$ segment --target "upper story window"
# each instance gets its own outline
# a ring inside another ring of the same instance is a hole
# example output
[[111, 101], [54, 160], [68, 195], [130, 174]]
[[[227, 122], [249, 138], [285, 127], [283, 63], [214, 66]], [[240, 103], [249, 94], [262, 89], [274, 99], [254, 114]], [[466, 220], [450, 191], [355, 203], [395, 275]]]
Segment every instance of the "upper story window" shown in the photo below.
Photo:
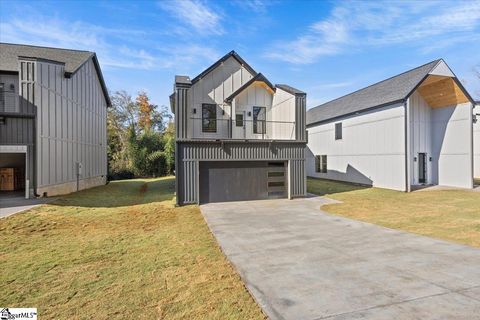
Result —
[[267, 108], [263, 107], [254, 106], [253, 109], [253, 133], [256, 134], [262, 134], [266, 133], [266, 109]]
[[216, 116], [217, 108], [216, 104], [202, 104], [202, 132], [206, 132], [215, 133], [217, 132], [217, 121]]
[[315, 158], [315, 171], [318, 173], [327, 173], [327, 155], [316, 155]]
[[342, 123], [336, 123], [335, 126], [335, 140], [341, 140], [342, 138]]
[[5, 109], [5, 87], [4, 83], [0, 83], [0, 111], [4, 111]]

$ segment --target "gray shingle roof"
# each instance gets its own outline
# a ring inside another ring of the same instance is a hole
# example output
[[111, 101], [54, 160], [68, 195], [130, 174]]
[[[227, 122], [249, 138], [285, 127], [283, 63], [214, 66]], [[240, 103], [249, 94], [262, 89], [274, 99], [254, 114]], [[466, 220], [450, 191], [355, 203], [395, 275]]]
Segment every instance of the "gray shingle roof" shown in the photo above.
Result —
[[55, 61], [65, 63], [65, 72], [72, 73], [91, 57], [95, 54], [93, 52], [76, 50], [64, 49], [13, 44], [0, 43], [0, 70], [5, 71], [18, 71], [18, 57], [29, 57]]
[[294, 95], [305, 95], [306, 93], [302, 91], [285, 84], [276, 84], [275, 86], [281, 89]]
[[92, 58], [94, 64], [98, 75], [104, 96], [108, 106], [111, 106], [111, 101], [109, 95], [98, 60], [94, 52], [87, 51], [66, 49], [36, 46], [5, 43], [0, 43], [0, 71], [18, 72], [18, 57], [25, 57], [41, 59], [64, 63], [65, 65], [64, 71], [66, 77], [76, 72], [78, 68], [82, 66], [88, 59]]
[[395, 76], [372, 85], [336, 99], [313, 108], [307, 111], [307, 125], [309, 125], [345, 115], [351, 114], [374, 107], [393, 103], [405, 99], [424, 78], [442, 59], [438, 59], [429, 63]]

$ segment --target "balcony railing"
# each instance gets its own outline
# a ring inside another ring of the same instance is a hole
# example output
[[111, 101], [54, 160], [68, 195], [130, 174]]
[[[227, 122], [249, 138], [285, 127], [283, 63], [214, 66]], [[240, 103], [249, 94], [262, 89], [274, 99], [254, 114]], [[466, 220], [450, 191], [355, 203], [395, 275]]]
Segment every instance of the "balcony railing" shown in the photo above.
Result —
[[4, 91], [0, 90], [0, 112], [11, 113], [18, 112], [19, 101], [18, 94], [12, 91]]
[[250, 120], [236, 121], [232, 119], [211, 119], [191, 118], [190, 123], [189, 138], [196, 139], [225, 139], [258, 140], [295, 140], [295, 122], [260, 120]]

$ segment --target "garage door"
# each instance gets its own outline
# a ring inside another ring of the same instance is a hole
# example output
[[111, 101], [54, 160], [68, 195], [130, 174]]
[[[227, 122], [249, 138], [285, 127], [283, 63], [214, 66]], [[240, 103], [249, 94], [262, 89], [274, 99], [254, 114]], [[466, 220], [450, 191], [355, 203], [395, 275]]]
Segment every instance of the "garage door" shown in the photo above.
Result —
[[255, 200], [286, 197], [286, 191], [287, 187], [285, 170], [286, 166], [285, 162], [272, 162], [251, 161], [247, 162], [200, 162], [200, 203], [251, 200]]

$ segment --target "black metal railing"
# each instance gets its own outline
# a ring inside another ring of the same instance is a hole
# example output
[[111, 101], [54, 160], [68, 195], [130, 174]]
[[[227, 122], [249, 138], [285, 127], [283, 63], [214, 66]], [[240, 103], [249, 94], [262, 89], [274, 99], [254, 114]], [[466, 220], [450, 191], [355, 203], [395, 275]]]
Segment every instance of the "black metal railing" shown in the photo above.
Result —
[[295, 140], [295, 122], [262, 120], [248, 120], [238, 121], [229, 118], [221, 119], [212, 119], [190, 118], [189, 138], [196, 139], [241, 139], [254, 140], [258, 139], [262, 140]]

